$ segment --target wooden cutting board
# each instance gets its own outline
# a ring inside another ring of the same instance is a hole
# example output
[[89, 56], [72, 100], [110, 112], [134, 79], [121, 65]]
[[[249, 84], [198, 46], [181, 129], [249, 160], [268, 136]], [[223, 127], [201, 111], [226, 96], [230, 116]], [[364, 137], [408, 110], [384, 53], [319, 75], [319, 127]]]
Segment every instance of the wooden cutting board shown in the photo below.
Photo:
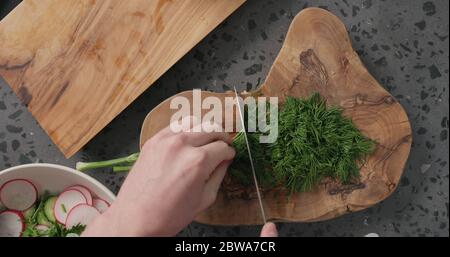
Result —
[[[356, 126], [367, 136], [377, 142], [376, 150], [367, 159], [360, 171], [361, 177], [358, 183], [343, 185], [331, 180], [322, 181], [313, 191], [291, 195], [282, 188], [276, 188], [262, 193], [267, 217], [272, 220], [311, 222], [333, 218], [343, 214], [364, 209], [381, 201], [390, 195], [397, 186], [409, 154], [412, 138], [409, 120], [403, 108], [368, 72], [353, 49], [344, 25], [337, 17], [324, 10], [316, 8], [310, 8], [304, 10], [294, 18], [283, 46], [270, 71], [263, 85], [250, 95], [278, 96], [283, 101], [287, 96], [304, 97], [314, 92], [318, 92], [327, 99], [329, 104], [342, 106], [345, 115], [352, 118]], [[214, 205], [197, 217], [197, 221], [210, 224], [231, 225], [262, 224], [256, 195], [253, 188], [247, 189], [230, 186], [226, 177]], [[176, 112], [168, 107], [173, 96], [154, 108], [148, 115], [144, 122], [141, 133], [141, 145], [154, 134], [169, 124], [171, 114]], [[225, 96], [233, 96], [234, 93], [218, 93], [204, 92], [201, 97], [216, 96], [223, 100]], [[192, 99], [192, 90], [176, 94]], [[224, 110], [234, 112], [233, 108]]]
[[12, 88], [60, 150], [68, 157], [75, 153], [205, 36], [242, 4], [246, 0], [135, 0], [131, 1], [115, 0], [25, 0], [0, 22], [0, 74]]

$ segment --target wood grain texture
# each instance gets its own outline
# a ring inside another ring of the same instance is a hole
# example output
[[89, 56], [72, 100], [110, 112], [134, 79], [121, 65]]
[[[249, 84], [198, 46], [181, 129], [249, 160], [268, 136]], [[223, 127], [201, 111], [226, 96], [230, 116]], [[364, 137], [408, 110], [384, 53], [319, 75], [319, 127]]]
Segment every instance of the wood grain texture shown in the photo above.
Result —
[[[368, 137], [376, 141], [377, 145], [374, 153], [369, 156], [360, 171], [361, 177], [358, 183], [343, 185], [328, 179], [324, 180], [310, 192], [289, 195], [283, 188], [277, 188], [263, 192], [263, 200], [268, 218], [274, 220], [309, 222], [330, 219], [346, 213], [362, 210], [383, 200], [393, 192], [398, 184], [410, 151], [412, 136], [409, 120], [401, 105], [369, 74], [352, 47], [346, 29], [337, 17], [322, 9], [310, 8], [304, 10], [293, 20], [282, 48], [261, 88], [251, 94], [262, 94], [268, 96], [278, 96], [282, 101], [286, 96], [303, 97], [317, 91], [328, 100], [329, 104], [343, 107], [345, 115], [352, 118], [356, 126]], [[255, 194], [238, 187], [228, 185], [226, 179], [215, 204], [197, 217], [197, 221], [210, 224], [231, 225], [246, 225], [262, 223]], [[144, 122], [141, 134], [141, 144], [169, 123], [171, 110], [168, 110], [170, 98], [151, 111]], [[212, 95], [222, 97], [228, 94], [209, 93], [205, 96]], [[177, 94], [192, 97], [192, 91]]]
[[135, 0], [131, 1], [113, 0], [25, 0], [0, 22], [0, 74], [12, 88], [60, 150], [68, 157], [75, 153], [177, 61], [246, 0]]

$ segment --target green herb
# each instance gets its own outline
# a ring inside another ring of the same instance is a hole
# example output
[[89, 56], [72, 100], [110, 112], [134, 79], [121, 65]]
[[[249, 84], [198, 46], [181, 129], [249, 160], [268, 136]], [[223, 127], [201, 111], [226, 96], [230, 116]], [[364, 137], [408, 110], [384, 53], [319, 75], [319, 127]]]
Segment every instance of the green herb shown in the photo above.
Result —
[[40, 237], [40, 233], [39, 232], [35, 227], [36, 226], [30, 223], [26, 223], [24, 231], [22, 233], [22, 237]]
[[86, 226], [84, 225], [79, 224], [69, 229], [65, 228], [64, 226], [60, 224], [55, 223], [51, 226], [50, 226], [48, 230], [41, 231], [36, 229], [35, 226], [27, 226], [25, 232], [24, 230], [23, 236], [34, 237], [66, 237], [68, 234], [73, 233], [80, 235], [84, 230]]
[[61, 207], [64, 213], [67, 213], [67, 211], [64, 204], [61, 204]]
[[[85, 230], [85, 226], [80, 224], [75, 226], [70, 229], [67, 229], [62, 225], [56, 222], [52, 222], [45, 218], [44, 207], [46, 201], [52, 196], [47, 192], [45, 192], [38, 201], [37, 207], [32, 215], [28, 215], [25, 219], [25, 229], [22, 234], [23, 237], [64, 237], [71, 233], [75, 233], [79, 235]], [[49, 229], [43, 231], [36, 228], [39, 225], [46, 225]]]
[[85, 230], [86, 226], [84, 225], [79, 224], [77, 225], [76, 225], [69, 229], [63, 228], [63, 232], [62, 234], [64, 237], [68, 235], [67, 234], [71, 233], [75, 233], [76, 234], [81, 235], [81, 233]]
[[[359, 168], [358, 163], [362, 162], [365, 156], [373, 151], [374, 142], [363, 136], [350, 119], [343, 117], [341, 108], [335, 107], [327, 107], [325, 100], [317, 93], [305, 99], [287, 98], [279, 114], [278, 135], [277, 141], [272, 144], [251, 144], [252, 153], [254, 162], [265, 165], [256, 169], [257, 176], [264, 177], [271, 175], [277, 183], [281, 183], [292, 192], [303, 191], [308, 191], [325, 177], [330, 177], [338, 179], [344, 184], [359, 176]], [[243, 185], [248, 185], [251, 181], [247, 167], [248, 155], [238, 155], [247, 147], [241, 143], [242, 139], [238, 138], [233, 143], [237, 153], [238, 159], [232, 164], [231, 169], [236, 180]], [[258, 133], [248, 133], [248, 139], [258, 137]], [[253, 154], [253, 151], [266, 153], [263, 155]], [[271, 186], [277, 184], [272, 182]]]
[[28, 221], [34, 224], [37, 223], [38, 214], [43, 211], [44, 206], [45, 202], [49, 197], [49, 194], [46, 190], [43, 195], [40, 198], [36, 208], [35, 209], [33, 213], [27, 220]]
[[364, 158], [373, 151], [374, 142], [362, 135], [350, 119], [343, 116], [341, 107], [327, 107], [325, 100], [317, 93], [306, 99], [287, 98], [279, 117], [279, 136], [276, 144], [272, 145], [272, 165], [275, 175], [292, 191], [306, 191], [310, 189], [326, 176], [338, 179], [343, 183], [348, 183], [351, 179], [359, 177], [359, 163], [363, 162]]

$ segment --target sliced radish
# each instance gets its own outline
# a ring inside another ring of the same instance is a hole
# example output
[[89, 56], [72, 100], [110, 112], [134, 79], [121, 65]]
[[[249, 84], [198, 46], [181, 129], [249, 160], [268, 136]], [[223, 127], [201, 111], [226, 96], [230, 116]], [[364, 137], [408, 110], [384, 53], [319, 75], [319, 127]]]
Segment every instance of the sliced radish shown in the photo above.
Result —
[[39, 224], [40, 225], [36, 225], [35, 228], [40, 231], [43, 232], [49, 229], [49, 227], [45, 225]]
[[106, 201], [100, 198], [94, 198], [93, 201], [93, 206], [101, 213], [103, 213], [109, 208], [110, 204]]
[[74, 207], [80, 204], [87, 204], [87, 201], [85, 197], [79, 190], [74, 189], [70, 189], [61, 193], [57, 199], [55, 203], [54, 210], [54, 215], [57, 221], [62, 224], [65, 224], [68, 214]]
[[25, 228], [25, 225], [23, 221], [23, 215], [19, 212], [17, 211], [7, 210], [0, 213], [0, 237], [20, 237]]
[[75, 206], [69, 213], [67, 217], [66, 223], [65, 225], [67, 229], [69, 229], [77, 225], [87, 225], [95, 218], [100, 215], [100, 212], [94, 207], [87, 204], [80, 204], [76, 206]]
[[91, 193], [89, 189], [83, 186], [79, 185], [73, 185], [75, 186], [71, 186], [66, 189], [67, 190], [71, 189], [75, 189], [81, 192], [86, 198], [89, 205], [93, 205], [93, 198]]
[[0, 190], [0, 200], [6, 208], [11, 210], [22, 211], [26, 210], [32, 206], [36, 201], [38, 197], [38, 193], [36, 188], [33, 183], [28, 180], [24, 179], [16, 179], [5, 182], [1, 187]]

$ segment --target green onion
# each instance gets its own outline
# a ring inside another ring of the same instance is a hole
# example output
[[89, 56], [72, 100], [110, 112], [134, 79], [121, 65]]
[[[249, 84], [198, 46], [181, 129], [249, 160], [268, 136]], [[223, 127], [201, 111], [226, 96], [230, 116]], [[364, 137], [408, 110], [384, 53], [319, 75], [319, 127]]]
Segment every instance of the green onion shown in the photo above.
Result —
[[101, 168], [111, 167], [123, 165], [129, 166], [131, 165], [138, 159], [139, 153], [135, 153], [125, 157], [119, 158], [105, 161], [91, 162], [77, 162], [76, 165], [76, 169], [80, 171], [84, 171]]

